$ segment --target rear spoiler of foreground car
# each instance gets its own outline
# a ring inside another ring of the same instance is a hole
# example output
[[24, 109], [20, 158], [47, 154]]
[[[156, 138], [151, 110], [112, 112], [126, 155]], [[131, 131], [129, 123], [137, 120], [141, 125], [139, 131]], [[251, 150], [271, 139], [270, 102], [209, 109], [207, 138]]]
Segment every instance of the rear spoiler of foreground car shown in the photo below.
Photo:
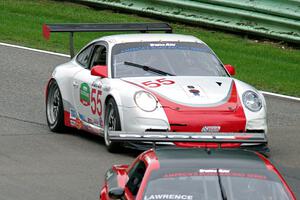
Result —
[[130, 132], [114, 131], [110, 131], [109, 136], [111, 141], [115, 141], [142, 142], [194, 142], [217, 143], [246, 143], [253, 144], [257, 143], [262, 144], [267, 144], [267, 138], [265, 133], [224, 133], [219, 132], [215, 133], [203, 132], [199, 133], [187, 132], [145, 132], [141, 133], [137, 132], [136, 133]]
[[118, 24], [97, 24], [87, 23], [83, 24], [81, 23], [77, 23], [75, 24], [44, 24], [43, 27], [43, 36], [47, 39], [51, 38], [50, 37], [50, 33], [53, 32], [69, 32], [70, 34], [70, 54], [71, 58], [74, 57], [74, 33], [77, 32], [119, 32], [124, 31], [129, 32], [127, 31], [140, 32], [145, 33], [151, 31], [162, 31], [168, 33], [172, 33], [172, 28], [169, 24], [165, 23], [140, 23]]

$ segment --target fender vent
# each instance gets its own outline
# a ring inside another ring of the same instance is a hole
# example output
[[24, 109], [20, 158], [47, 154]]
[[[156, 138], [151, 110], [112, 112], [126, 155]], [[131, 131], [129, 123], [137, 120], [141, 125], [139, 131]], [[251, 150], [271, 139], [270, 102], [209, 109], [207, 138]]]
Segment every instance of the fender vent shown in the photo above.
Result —
[[264, 130], [251, 130], [247, 129], [246, 132], [253, 133], [264, 133]]

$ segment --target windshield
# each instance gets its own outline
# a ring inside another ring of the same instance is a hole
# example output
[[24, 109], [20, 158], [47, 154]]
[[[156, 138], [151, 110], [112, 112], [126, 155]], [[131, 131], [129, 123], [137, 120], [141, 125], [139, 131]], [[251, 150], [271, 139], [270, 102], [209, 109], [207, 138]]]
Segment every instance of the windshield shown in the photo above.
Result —
[[[204, 44], [189, 42], [138, 42], [134, 43], [124, 43], [115, 45], [112, 50], [112, 73], [114, 78], [129, 77], [141, 77], [148, 76], [167, 75], [169, 74], [179, 76], [228, 76], [225, 70], [220, 62], [213, 52]], [[157, 73], [152, 69], [159, 70], [164, 73]], [[135, 67], [137, 66], [143, 66], [141, 67]]]
[[290, 199], [279, 178], [275, 174], [270, 171], [262, 170], [252, 170], [208, 169], [188, 169], [168, 169], [153, 171], [143, 196], [143, 200], [213, 200], [220, 200], [224, 199], [233, 200], [286, 200]]

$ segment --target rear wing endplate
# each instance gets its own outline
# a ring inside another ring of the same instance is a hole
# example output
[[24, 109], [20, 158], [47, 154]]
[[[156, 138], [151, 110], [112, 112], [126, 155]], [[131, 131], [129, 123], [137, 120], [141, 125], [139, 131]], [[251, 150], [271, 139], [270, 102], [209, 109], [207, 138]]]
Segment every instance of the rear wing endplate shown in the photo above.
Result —
[[115, 141], [142, 142], [194, 142], [217, 143], [252, 143], [267, 144], [267, 138], [265, 133], [224, 133], [219, 132], [215, 133], [209, 133], [203, 132], [199, 133], [187, 132], [144, 132], [140, 133], [116, 131], [109, 131], [109, 136], [111, 141]]
[[162, 31], [168, 33], [172, 33], [172, 28], [169, 24], [165, 23], [140, 23], [118, 24], [92, 24], [94, 23], [84, 24], [78, 23], [76, 24], [44, 24], [43, 27], [43, 36], [47, 39], [51, 38], [50, 37], [50, 33], [53, 32], [69, 32], [70, 34], [70, 54], [71, 58], [74, 57], [74, 43], [73, 41], [75, 32], [120, 32], [124, 31], [141, 32], [143, 33], [155, 31]]

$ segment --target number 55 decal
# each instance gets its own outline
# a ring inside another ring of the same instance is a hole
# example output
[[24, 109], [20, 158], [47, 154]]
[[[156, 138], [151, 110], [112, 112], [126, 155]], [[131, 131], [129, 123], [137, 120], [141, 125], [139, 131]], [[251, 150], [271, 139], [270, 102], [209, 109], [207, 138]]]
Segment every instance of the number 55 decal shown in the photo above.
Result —
[[162, 79], [158, 79], [154, 81], [150, 81], [142, 82], [142, 84], [148, 87], [153, 88], [160, 87], [162, 85], [170, 85], [175, 83], [175, 82], [171, 80], [167, 80], [166, 78], [160, 78]]
[[102, 105], [100, 97], [101, 97], [102, 93], [102, 91], [98, 90], [97, 90], [94, 88], [92, 88], [91, 97], [91, 110], [92, 114], [96, 115], [95, 114], [97, 113], [100, 117], [102, 113]]

